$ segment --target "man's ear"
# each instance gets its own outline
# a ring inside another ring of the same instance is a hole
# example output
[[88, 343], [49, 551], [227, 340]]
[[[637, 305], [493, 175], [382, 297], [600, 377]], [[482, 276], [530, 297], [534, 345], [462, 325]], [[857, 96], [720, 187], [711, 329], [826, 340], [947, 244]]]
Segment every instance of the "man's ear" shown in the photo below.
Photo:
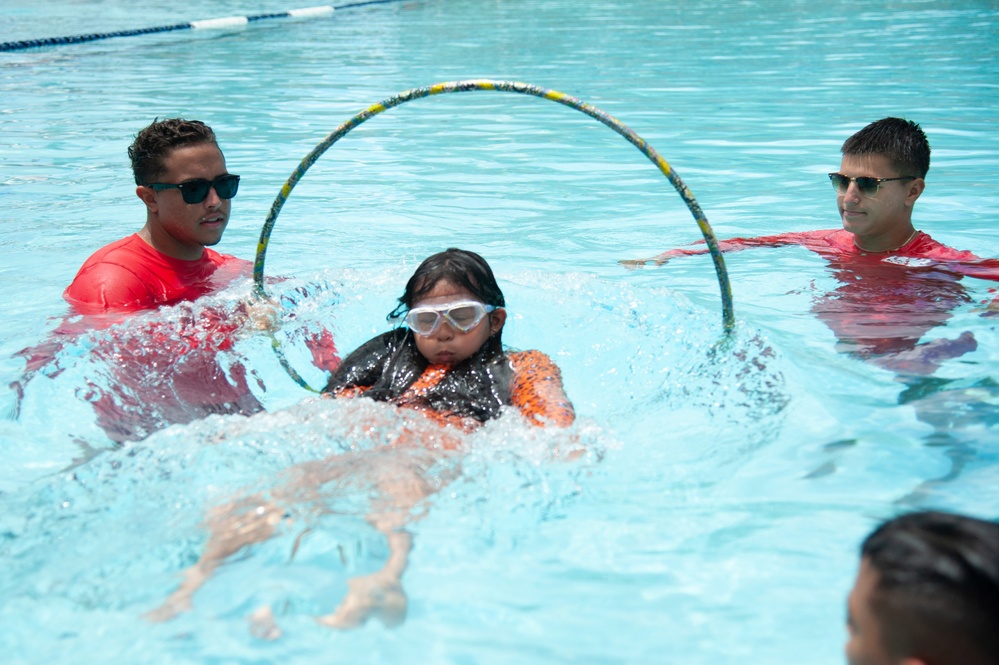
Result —
[[489, 314], [490, 320], [490, 334], [493, 335], [499, 333], [504, 326], [507, 314], [505, 308], [498, 308]]
[[158, 212], [158, 204], [156, 198], [155, 192], [152, 188], [139, 185], [136, 189], [136, 195], [146, 206], [150, 212]]
[[915, 178], [909, 185], [905, 202], [907, 206], [912, 206], [925, 189], [925, 180], [922, 178]]

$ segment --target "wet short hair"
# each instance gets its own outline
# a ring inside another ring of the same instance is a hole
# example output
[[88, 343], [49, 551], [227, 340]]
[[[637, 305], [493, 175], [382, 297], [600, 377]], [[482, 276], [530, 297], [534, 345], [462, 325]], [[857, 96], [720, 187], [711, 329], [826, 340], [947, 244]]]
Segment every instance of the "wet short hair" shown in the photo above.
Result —
[[164, 162], [171, 151], [177, 148], [192, 145], [210, 144], [218, 147], [215, 134], [211, 128], [201, 121], [178, 118], [161, 120], [157, 119], [139, 132], [128, 149], [128, 155], [131, 161], [134, 178], [137, 185], [147, 185], [157, 180], [165, 171]]
[[995, 665], [999, 660], [999, 524], [951, 513], [926, 511], [906, 514], [886, 522], [869, 535], [862, 545], [861, 554], [877, 573], [877, 581], [871, 597], [871, 608], [881, 624], [885, 649], [895, 658], [920, 658], [936, 665]]
[[842, 155], [884, 155], [900, 176], [911, 176], [925, 178], [930, 165], [930, 148], [926, 135], [917, 123], [899, 118], [889, 117], [871, 123], [847, 139], [841, 149]]

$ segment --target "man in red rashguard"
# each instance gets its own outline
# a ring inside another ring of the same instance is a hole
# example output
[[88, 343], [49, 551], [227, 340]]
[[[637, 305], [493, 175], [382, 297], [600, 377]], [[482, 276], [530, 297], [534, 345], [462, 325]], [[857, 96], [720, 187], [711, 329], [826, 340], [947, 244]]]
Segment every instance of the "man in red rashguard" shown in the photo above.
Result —
[[[801, 245], [825, 258], [841, 285], [832, 292], [816, 298], [811, 309], [835, 333], [840, 350], [901, 374], [931, 375], [943, 361], [976, 349], [977, 343], [969, 331], [954, 339], [940, 339], [920, 344], [919, 339], [932, 328], [945, 324], [955, 307], [972, 300], [960, 282], [964, 276], [999, 281], [999, 262], [947, 247], [914, 228], [912, 221], [913, 206], [923, 191], [930, 160], [930, 146], [919, 124], [898, 118], [886, 118], [870, 124], [845, 141], [839, 171], [828, 175], [835, 190], [842, 228], [719, 241], [721, 251], [737, 251], [748, 248]], [[653, 258], [621, 262], [628, 267], [663, 264], [672, 258], [707, 253], [705, 246], [672, 249]]]
[[139, 232], [100, 249], [86, 261], [65, 293], [65, 297], [77, 312], [84, 314], [134, 311], [196, 298], [224, 286], [248, 268], [250, 263], [207, 249], [220, 241], [228, 223], [232, 199], [238, 191], [239, 176], [228, 173], [224, 157], [216, 142], [214, 132], [202, 122], [179, 119], [156, 121], [141, 131], [128, 150], [137, 187], [136, 194], [146, 207], [146, 222]]
[[[128, 151], [137, 188], [135, 192], [146, 208], [146, 222], [139, 232], [109, 244], [87, 259], [63, 295], [76, 314], [84, 315], [83, 320], [64, 323], [56, 333], [61, 336], [108, 327], [139, 311], [185, 302], [221, 290], [237, 278], [251, 274], [252, 263], [208, 248], [219, 243], [229, 220], [232, 199], [238, 191], [239, 176], [230, 174], [212, 128], [199, 121], [176, 118], [154, 122], [139, 132]], [[230, 350], [236, 333], [250, 323], [250, 309], [243, 305], [227, 312], [204, 308], [181, 314], [179, 323], [151, 322], [136, 329], [115, 329], [89, 353], [107, 373], [79, 391], [81, 397], [95, 404], [99, 424], [115, 442], [140, 439], [168, 424], [189, 422], [209, 414], [252, 414], [263, 408], [247, 385], [247, 371], [240, 362], [220, 362], [219, 352]], [[317, 366], [333, 371], [339, 361], [331, 336], [325, 330], [309, 342]], [[29, 374], [51, 360], [59, 341], [26, 352]]]

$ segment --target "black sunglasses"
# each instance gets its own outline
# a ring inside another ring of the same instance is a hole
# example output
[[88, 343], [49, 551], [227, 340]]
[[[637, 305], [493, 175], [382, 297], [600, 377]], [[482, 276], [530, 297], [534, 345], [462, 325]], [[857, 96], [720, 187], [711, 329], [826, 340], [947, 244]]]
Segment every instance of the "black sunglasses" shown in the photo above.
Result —
[[178, 184], [160, 183], [154, 183], [147, 185], [152, 189], [158, 191], [175, 188], [180, 190], [184, 202], [188, 204], [197, 204], [203, 202], [208, 195], [210, 189], [214, 188], [220, 199], [229, 200], [237, 194], [240, 176], [228, 174], [217, 177], [211, 181], [204, 179], [192, 179]]
[[863, 177], [851, 178], [840, 173], [829, 173], [828, 175], [834, 189], [840, 194], [845, 194], [848, 189], [850, 182], [855, 182], [863, 195], [870, 197], [875, 196], [878, 192], [881, 183], [895, 181], [911, 180], [917, 178], [914, 176], [908, 176], [892, 178], [885, 178]]

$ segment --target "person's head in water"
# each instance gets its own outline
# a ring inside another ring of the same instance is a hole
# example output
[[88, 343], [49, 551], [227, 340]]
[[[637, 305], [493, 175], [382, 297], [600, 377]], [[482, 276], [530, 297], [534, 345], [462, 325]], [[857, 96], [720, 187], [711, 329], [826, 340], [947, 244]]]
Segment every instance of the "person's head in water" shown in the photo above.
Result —
[[845, 646], [849, 665], [994, 665], [999, 662], [999, 523], [939, 512], [916, 512], [887, 521], [866, 538], [862, 546], [860, 571], [848, 601], [849, 640]]
[[151, 247], [173, 258], [184, 260], [200, 260], [205, 248], [220, 243], [230, 217], [232, 201], [238, 190], [239, 176], [228, 172], [224, 156], [218, 145], [214, 131], [202, 121], [173, 118], [155, 121], [139, 132], [128, 151], [136, 184], [136, 194], [146, 207], [146, 224], [138, 233]]
[[885, 118], [868, 125], [847, 139], [841, 148], [842, 156], [839, 172], [829, 174], [836, 196], [837, 206], [844, 229], [853, 234], [856, 247], [865, 252], [884, 252], [897, 250], [918, 236], [912, 221], [914, 205], [925, 189], [925, 176], [929, 167], [930, 149], [923, 130], [914, 122], [898, 118]]
[[469, 358], [486, 345], [490, 351], [502, 351], [501, 333], [506, 317], [504, 297], [487, 262], [475, 252], [451, 248], [425, 259], [407, 283], [404, 294], [399, 298], [400, 305], [388, 316], [390, 320], [404, 316], [407, 325], [413, 333], [417, 349], [428, 362], [436, 364], [457, 364]]

